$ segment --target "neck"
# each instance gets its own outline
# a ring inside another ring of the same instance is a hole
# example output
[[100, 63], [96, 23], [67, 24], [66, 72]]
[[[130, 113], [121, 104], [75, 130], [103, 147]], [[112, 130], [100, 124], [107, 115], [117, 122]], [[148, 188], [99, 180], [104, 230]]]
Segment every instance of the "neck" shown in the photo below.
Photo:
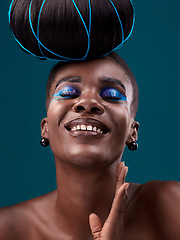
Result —
[[58, 221], [62, 223], [63, 221], [63, 229], [73, 229], [79, 233], [90, 232], [88, 218], [91, 213], [96, 213], [100, 218], [103, 224], [109, 214], [114, 197], [116, 185], [116, 180], [115, 176], [116, 172], [116, 168], [119, 161], [117, 161], [111, 165], [100, 169], [87, 169], [81, 168], [56, 160], [57, 187], [57, 194], [56, 209]]

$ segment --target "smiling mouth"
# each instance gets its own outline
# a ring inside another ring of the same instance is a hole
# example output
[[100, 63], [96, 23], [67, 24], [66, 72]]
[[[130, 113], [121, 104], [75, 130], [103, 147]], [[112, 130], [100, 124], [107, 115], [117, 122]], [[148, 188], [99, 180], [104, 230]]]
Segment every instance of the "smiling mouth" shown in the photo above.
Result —
[[99, 135], [106, 134], [110, 131], [108, 127], [103, 123], [95, 119], [87, 118], [80, 118], [71, 121], [65, 124], [65, 128], [68, 129], [66, 130], [72, 133], [83, 133], [95, 135]]

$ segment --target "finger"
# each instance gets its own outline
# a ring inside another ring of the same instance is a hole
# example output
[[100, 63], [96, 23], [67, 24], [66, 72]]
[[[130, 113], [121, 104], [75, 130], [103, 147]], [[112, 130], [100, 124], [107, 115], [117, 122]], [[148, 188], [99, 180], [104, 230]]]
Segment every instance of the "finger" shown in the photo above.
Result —
[[124, 165], [125, 167], [125, 163], [124, 162], [120, 162], [117, 166], [116, 173], [116, 179], [118, 177], [123, 167]]
[[116, 172], [116, 182], [117, 180], [116, 189], [116, 193], [118, 190], [125, 181], [126, 176], [128, 171], [128, 167], [124, 166], [123, 163], [119, 165]]
[[119, 189], [116, 194], [114, 199], [110, 213], [106, 223], [111, 222], [111, 224], [115, 224], [118, 221], [122, 220], [123, 223], [123, 218], [127, 202], [128, 197], [127, 194], [127, 190], [129, 186], [129, 183], [124, 183]]
[[93, 235], [95, 240], [99, 240], [100, 238], [101, 231], [103, 226], [99, 217], [94, 213], [92, 213], [91, 215], [90, 213], [89, 219], [90, 227], [92, 234]]

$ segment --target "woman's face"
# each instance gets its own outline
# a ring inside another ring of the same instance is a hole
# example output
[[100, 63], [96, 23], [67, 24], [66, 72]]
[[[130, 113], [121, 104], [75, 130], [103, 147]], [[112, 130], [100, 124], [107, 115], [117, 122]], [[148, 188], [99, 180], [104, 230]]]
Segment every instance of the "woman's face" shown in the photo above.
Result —
[[112, 163], [121, 157], [126, 143], [137, 139], [133, 139], [134, 133], [133, 126], [134, 122], [131, 116], [130, 110], [130, 106], [132, 99], [132, 87], [129, 78], [121, 67], [107, 57], [101, 59], [78, 63], [73, 63], [66, 66], [57, 73], [50, 90], [50, 104], [47, 113], [47, 118], [42, 120], [42, 137], [48, 138], [56, 160], [65, 161], [74, 165], [85, 168], [89, 167], [102, 167]]

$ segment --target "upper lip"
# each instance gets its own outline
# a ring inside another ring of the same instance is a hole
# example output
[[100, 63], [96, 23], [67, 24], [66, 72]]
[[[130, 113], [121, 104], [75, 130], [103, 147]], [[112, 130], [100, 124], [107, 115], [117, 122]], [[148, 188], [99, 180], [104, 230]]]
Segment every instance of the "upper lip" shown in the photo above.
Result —
[[93, 125], [91, 126], [96, 127], [102, 130], [104, 134], [105, 133], [108, 133], [110, 130], [104, 123], [96, 119], [90, 118], [76, 118], [78, 119], [74, 119], [64, 124], [64, 126], [67, 130], [71, 130], [74, 126], [81, 125]]

